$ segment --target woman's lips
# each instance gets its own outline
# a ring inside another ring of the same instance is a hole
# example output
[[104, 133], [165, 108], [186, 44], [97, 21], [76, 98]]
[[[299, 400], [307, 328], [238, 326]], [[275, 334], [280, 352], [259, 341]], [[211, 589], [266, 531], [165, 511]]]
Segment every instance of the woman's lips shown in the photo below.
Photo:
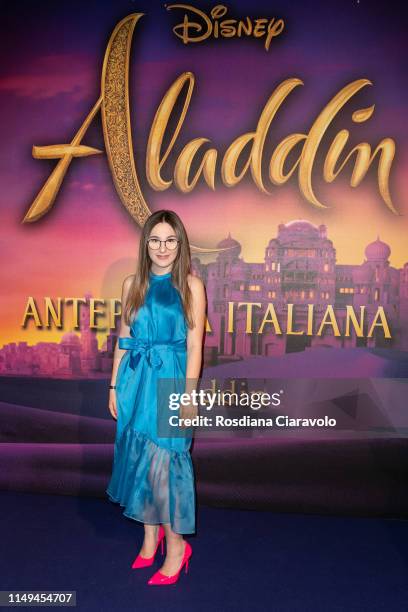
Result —
[[162, 260], [167, 259], [168, 259], [169, 255], [157, 255], [158, 258]]

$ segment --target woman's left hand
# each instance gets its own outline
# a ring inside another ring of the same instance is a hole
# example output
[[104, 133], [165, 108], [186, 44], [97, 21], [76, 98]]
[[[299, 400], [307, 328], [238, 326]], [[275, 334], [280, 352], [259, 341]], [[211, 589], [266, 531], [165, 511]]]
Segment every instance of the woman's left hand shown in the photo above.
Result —
[[[198, 415], [198, 406], [197, 406], [193, 404], [190, 404], [186, 405], [181, 405], [180, 408], [179, 415], [179, 419], [192, 419]], [[180, 426], [182, 428], [190, 427], [192, 425], [187, 425], [181, 421]]]

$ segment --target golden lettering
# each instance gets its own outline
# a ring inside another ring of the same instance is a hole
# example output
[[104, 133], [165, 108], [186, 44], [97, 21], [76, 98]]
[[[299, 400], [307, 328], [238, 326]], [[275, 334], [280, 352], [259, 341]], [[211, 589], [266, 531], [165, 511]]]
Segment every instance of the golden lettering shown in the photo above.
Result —
[[238, 305], [238, 309], [242, 306], [246, 306], [246, 328], [245, 333], [252, 333], [252, 315], [253, 307], [256, 306], [261, 307], [262, 305], [261, 303], [247, 302], [239, 302]]
[[90, 298], [89, 301], [90, 323], [89, 327], [92, 329], [98, 329], [96, 322], [96, 317], [99, 315], [105, 315], [104, 311], [100, 310], [99, 311], [95, 304], [100, 303], [101, 305], [105, 305], [105, 299]]
[[333, 329], [335, 336], [341, 336], [340, 332], [332, 305], [328, 305], [327, 307], [320, 326], [318, 331], [316, 335], [322, 335], [322, 332], [325, 325], [331, 325]]
[[[130, 47], [136, 23], [143, 14], [130, 14], [117, 24], [108, 42], [103, 64], [100, 96], [70, 143], [33, 147], [33, 157], [37, 159], [59, 159], [58, 163], [34, 200], [22, 222], [35, 222], [51, 209], [69, 166], [74, 158], [88, 157], [103, 152], [81, 143], [97, 112], [101, 111], [105, 148], [115, 187], [122, 203], [141, 228], [151, 212], [145, 200], [137, 174], [133, 151], [130, 120], [129, 81]], [[198, 136], [186, 144], [176, 159], [172, 180], [163, 176], [164, 165], [174, 147], [186, 117], [194, 87], [194, 74], [186, 71], [176, 79], [164, 96], [153, 120], [146, 149], [146, 173], [148, 182], [155, 190], [164, 191], [173, 185], [183, 193], [191, 192], [196, 186], [201, 176], [211, 189], [215, 189], [218, 155], [216, 147], [204, 148], [210, 141], [206, 137]], [[269, 164], [269, 178], [272, 185], [281, 186], [297, 171], [300, 192], [307, 202], [318, 208], [327, 208], [314, 194], [312, 179], [316, 174], [315, 161], [322, 140], [333, 120], [352, 97], [365, 86], [373, 84], [367, 79], [359, 79], [348, 84], [338, 92], [317, 117], [307, 134], [299, 133], [288, 134], [274, 149]], [[262, 176], [264, 148], [269, 129], [279, 109], [290, 93], [303, 82], [297, 78], [289, 78], [278, 85], [269, 98], [259, 118], [256, 129], [238, 136], [227, 149], [220, 163], [220, 172], [223, 185], [230, 187], [237, 185], [249, 171], [256, 186], [263, 193], [270, 194]], [[340, 130], [329, 147], [323, 166], [323, 179], [330, 183], [338, 176], [352, 156], [356, 154], [350, 185], [354, 187], [360, 184], [378, 154], [378, 182], [380, 195], [391, 212], [398, 214], [392, 200], [389, 188], [389, 179], [396, 148], [394, 140], [385, 137], [373, 150], [368, 143], [360, 143], [350, 151], [337, 169], [337, 164], [349, 138], [348, 130]], [[170, 120], [185, 84], [187, 89], [176, 124], [165, 151], [161, 150]], [[355, 123], [362, 123], [372, 117], [374, 110], [374, 105], [354, 111], [352, 118]], [[295, 147], [303, 143], [298, 158], [289, 170], [285, 170], [285, 163]], [[212, 19], [218, 20], [225, 13], [226, 7], [218, 5], [212, 11]], [[190, 245], [192, 250], [206, 253], [222, 251], [226, 249], [211, 249]], [[246, 148], [248, 152], [241, 171], [237, 174], [237, 166]], [[258, 34], [263, 31], [264, 19], [259, 19], [255, 25]], [[268, 32], [279, 22], [269, 21]], [[199, 167], [194, 176], [190, 177], [192, 166]], [[188, 9], [189, 5], [172, 5], [168, 8], [183, 7]], [[198, 156], [202, 156], [199, 163], [195, 163]], [[222, 20], [219, 24], [222, 33]]]
[[[148, 140], [146, 158], [146, 176], [151, 186], [156, 190], [165, 190], [171, 185], [172, 181], [165, 181], [160, 174], [162, 167], [169, 155], [179, 133], [186, 115], [191, 98], [195, 80], [193, 73], [187, 72], [179, 76], [164, 96], [154, 117]], [[182, 89], [188, 80], [188, 88], [180, 116], [175, 128], [174, 133], [164, 154], [160, 157], [162, 143], [167, 125], [172, 112]]]
[[40, 327], [42, 325], [39, 313], [36, 305], [35, 300], [32, 296], [29, 296], [23, 316], [22, 327], [25, 327], [27, 320], [31, 318], [33, 319], [36, 327]]
[[229, 332], [233, 332], [234, 330], [234, 302], [229, 301], [228, 304], [228, 324], [227, 331]]
[[86, 304], [87, 300], [84, 298], [69, 297], [65, 299], [65, 303], [68, 304], [72, 303], [73, 307], [73, 320], [72, 324], [73, 328], [77, 329], [80, 325], [79, 318], [79, 304], [82, 303]]
[[293, 328], [293, 304], [288, 304], [287, 307], [288, 310], [287, 315], [287, 327], [286, 334], [289, 335], [303, 335], [305, 331], [294, 331]]
[[360, 306], [360, 322], [358, 322], [354, 309], [351, 305], [346, 305], [346, 320], [345, 337], [350, 336], [350, 322], [352, 323], [356, 333], [357, 337], [363, 337], [364, 318], [365, 312], [365, 306]]
[[61, 328], [62, 322], [61, 315], [62, 317], [61, 308], [61, 299], [59, 296], [57, 299], [57, 312], [54, 306], [52, 299], [48, 297], [45, 297], [45, 327], [51, 327], [50, 320], [50, 316], [51, 314], [51, 319], [54, 325]]
[[74, 137], [70, 144], [65, 144], [41, 147], [37, 146], [33, 146], [32, 154], [34, 158], [41, 159], [61, 159], [58, 163], [36, 197], [23, 219], [23, 222], [35, 222], [50, 210], [54, 202], [63, 180], [73, 158], [103, 153], [102, 151], [88, 147], [84, 147], [80, 144], [88, 128], [100, 107], [102, 98], [100, 97], [86, 118], [84, 122]]
[[308, 304], [308, 308], [307, 325], [307, 335], [312, 335], [313, 333], [313, 324], [314, 308], [314, 304]]
[[283, 19], [277, 19], [276, 22], [273, 18], [272, 20], [268, 27], [268, 34], [265, 43], [265, 50], [269, 50], [270, 45], [272, 38], [276, 37], [280, 35], [284, 28], [284, 23]]
[[[252, 19], [248, 16], [241, 19], [221, 19], [226, 15], [228, 8], [224, 5], [216, 5], [210, 12], [210, 17], [203, 11], [191, 5], [183, 4], [177, 4], [167, 5], [167, 10], [178, 9], [183, 9], [188, 12], [184, 13], [183, 22], [173, 27], [173, 33], [186, 44], [191, 43], [200, 43], [212, 36], [216, 39], [221, 38], [231, 38], [235, 36], [239, 38], [243, 35], [257, 38], [261, 38], [265, 37], [265, 48], [268, 52], [272, 39], [280, 35], [284, 28], [284, 19], [269, 18], [260, 18]], [[190, 21], [188, 13], [192, 14], [194, 19], [198, 19], [198, 21]]]
[[[299, 174], [299, 182], [302, 193], [308, 201], [319, 207], [323, 206], [317, 199], [314, 194], [312, 186], [312, 171], [315, 158], [319, 144], [330, 124], [339, 111], [350, 98], [358, 91], [367, 85], [373, 84], [367, 79], [360, 79], [345, 86], [329, 103], [320, 114], [312, 126], [304, 145], [301, 156]], [[395, 213], [398, 212], [394, 209], [389, 195], [388, 186], [388, 180], [391, 162], [389, 158], [390, 154], [389, 145], [386, 144], [385, 167], [378, 172], [381, 178], [380, 192], [388, 207]], [[365, 175], [361, 172], [367, 164], [366, 160], [362, 159], [359, 163], [358, 170], [355, 171], [358, 177]], [[332, 163], [330, 159], [328, 164], [324, 166], [324, 169], [330, 169]], [[330, 183], [324, 171], [323, 176], [326, 181]]]
[[[275, 330], [275, 334], [282, 334], [282, 331], [280, 327], [275, 309], [273, 303], [269, 303], [260, 327], [257, 333], [262, 333], [265, 323], [272, 323]], [[269, 313], [271, 318], [268, 318]]]
[[[323, 174], [326, 182], [332, 182], [341, 171], [355, 152], [357, 153], [356, 160], [350, 183], [352, 187], [358, 186], [366, 174], [377, 153], [381, 151], [378, 169], [378, 179], [379, 189], [383, 199], [387, 205], [394, 213], [398, 214], [392, 203], [388, 185], [388, 179], [395, 154], [395, 143], [393, 139], [389, 138], [383, 139], [377, 146], [373, 154], [371, 155], [371, 146], [367, 143], [361, 143], [355, 146], [349, 153], [341, 164], [337, 171], [334, 169], [339, 157], [342, 152], [349, 137], [349, 131], [344, 129], [339, 132], [334, 139], [330, 147], [325, 161]], [[374, 105], [367, 109], [362, 109], [353, 113], [352, 118], [355, 122], [363, 122], [370, 118], [374, 110]]]
[[215, 170], [217, 155], [217, 151], [213, 149], [206, 151], [198, 169], [193, 179], [189, 183], [189, 176], [191, 165], [198, 150], [209, 139], [203, 138], [197, 138], [185, 146], [180, 155], [177, 161], [174, 174], [175, 180], [175, 184], [179, 189], [185, 193], [192, 191], [202, 172], [208, 185], [215, 191], [214, 177], [215, 179]]
[[[384, 332], [384, 338], [391, 338], [391, 335], [388, 323], [385, 314], [383, 306], [379, 306], [369, 331], [367, 337], [372, 337], [373, 332], [375, 327], [382, 327]], [[377, 320], [380, 319], [380, 322]]]
[[[285, 184], [298, 167], [298, 179], [300, 191], [307, 201], [319, 208], [327, 207], [316, 198], [312, 184], [315, 160], [321, 140], [336, 115], [348, 100], [358, 91], [370, 82], [364, 78], [347, 85], [332, 99], [315, 120], [308, 134], [296, 133], [288, 135], [276, 147], [272, 154], [269, 166], [269, 177], [272, 183], [277, 186]], [[259, 190], [266, 194], [270, 194], [264, 184], [262, 173], [264, 147], [269, 128], [278, 110], [289, 94], [296, 86], [304, 84], [300, 79], [292, 78], [285, 81], [276, 88], [265, 105], [254, 132], [248, 132], [236, 138], [227, 149], [221, 162], [221, 178], [224, 185], [230, 187], [237, 185], [244, 177], [250, 169], [253, 180]], [[180, 131], [187, 112], [195, 82], [194, 75], [190, 73], [183, 73], [173, 84], [166, 93], [152, 123], [146, 154], [146, 172], [149, 183], [155, 190], [165, 190], [173, 183], [162, 179], [161, 171]], [[174, 174], [174, 183], [179, 190], [184, 193], [190, 192], [195, 186], [201, 174], [209, 187], [215, 190], [215, 177], [217, 157], [217, 150], [213, 147], [204, 153], [195, 176], [189, 181], [189, 172], [197, 154], [204, 144], [210, 142], [206, 137], [196, 138], [186, 144], [176, 162]], [[377, 151], [382, 150], [378, 172], [380, 193], [391, 212], [398, 214], [392, 203], [388, 185], [390, 171], [395, 149], [392, 139], [385, 139], [378, 145], [371, 159], [369, 154], [371, 150], [366, 142], [354, 148], [348, 157], [358, 148], [359, 152], [351, 181], [352, 186], [356, 186], [364, 177]], [[343, 129], [334, 139], [324, 164], [323, 177], [327, 182], [332, 182], [343, 167], [345, 162], [335, 176], [333, 168], [345, 143]], [[188, 90], [182, 106], [182, 111], [164, 156], [160, 156], [161, 147], [171, 115], [183, 88], [188, 80]], [[294, 148], [302, 141], [303, 146], [298, 158], [290, 170], [285, 173], [284, 168], [287, 158]], [[244, 151], [252, 141], [252, 146], [239, 174], [237, 174], [237, 165]], [[370, 115], [367, 109], [354, 112], [354, 121], [366, 120]]]
[[[116, 319], [121, 316], [121, 300], [119, 300], [115, 298], [110, 298], [112, 299], [107, 300], [107, 302], [110, 306], [108, 311], [109, 317], [109, 328], [111, 329], [116, 327]], [[119, 307], [117, 311], [116, 306], [120, 306]]]

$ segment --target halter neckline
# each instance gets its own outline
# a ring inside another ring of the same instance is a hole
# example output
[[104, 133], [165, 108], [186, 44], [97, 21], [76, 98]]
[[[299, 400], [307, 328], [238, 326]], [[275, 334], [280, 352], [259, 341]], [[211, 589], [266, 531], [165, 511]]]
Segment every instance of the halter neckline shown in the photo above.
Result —
[[171, 276], [171, 271], [167, 273], [163, 274], [156, 274], [151, 271], [150, 272], [150, 276], [156, 279], [158, 279], [167, 278]]

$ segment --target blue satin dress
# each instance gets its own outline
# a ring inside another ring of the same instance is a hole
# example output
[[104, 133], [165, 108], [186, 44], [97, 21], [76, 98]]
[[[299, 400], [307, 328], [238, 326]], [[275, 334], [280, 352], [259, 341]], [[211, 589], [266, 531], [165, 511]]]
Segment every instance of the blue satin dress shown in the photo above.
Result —
[[147, 524], [170, 523], [173, 532], [183, 534], [195, 533], [195, 498], [193, 466], [190, 453], [191, 437], [185, 434], [181, 437], [159, 437], [157, 429], [157, 378], [176, 378], [185, 382], [187, 351], [187, 325], [179, 292], [172, 283], [171, 272], [160, 275], [149, 273], [149, 284], [144, 303], [139, 309], [130, 326], [130, 337], [120, 337], [118, 341], [120, 349], [127, 349], [120, 362], [116, 382], [117, 422], [112, 473], [106, 492], [110, 500], [124, 507], [123, 515]]

